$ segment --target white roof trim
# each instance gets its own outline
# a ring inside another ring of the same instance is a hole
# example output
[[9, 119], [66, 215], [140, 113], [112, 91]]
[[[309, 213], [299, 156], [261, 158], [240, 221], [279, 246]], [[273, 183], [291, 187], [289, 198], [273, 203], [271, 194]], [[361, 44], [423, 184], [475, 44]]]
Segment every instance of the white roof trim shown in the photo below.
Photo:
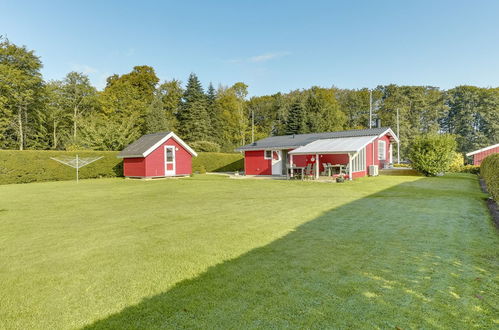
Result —
[[388, 128], [388, 129], [378, 136], [378, 138], [379, 138], [387, 134], [387, 133], [391, 133], [389, 134], [394, 138], [397, 143], [399, 143], [399, 139], [395, 134], [391, 128]]
[[[356, 153], [365, 148], [368, 144], [372, 142], [379, 137], [376, 136], [362, 136], [358, 137], [348, 137], [342, 138], [324, 139], [316, 140], [304, 146], [298, 148], [289, 152], [289, 154], [341, 154]], [[340, 144], [340, 147], [336, 146], [337, 149], [344, 148], [340, 150], [335, 150], [334, 151], [335, 147], [328, 146], [328, 144]], [[341, 146], [342, 142], [346, 144], [346, 146]], [[355, 144], [359, 142], [360, 140], [361, 144]]]
[[141, 155], [125, 156], [120, 156], [120, 158], [141, 158], [146, 157], [160, 146], [169, 139], [172, 138], [191, 154], [193, 156], [197, 158], [198, 154], [173, 132], [171, 132], [168, 134], [151, 147], [142, 154]]
[[466, 154], [466, 156], [471, 156], [481, 152], [489, 150], [494, 148], [499, 147], [499, 144], [494, 144], [496, 145], [493, 145], [477, 150]]

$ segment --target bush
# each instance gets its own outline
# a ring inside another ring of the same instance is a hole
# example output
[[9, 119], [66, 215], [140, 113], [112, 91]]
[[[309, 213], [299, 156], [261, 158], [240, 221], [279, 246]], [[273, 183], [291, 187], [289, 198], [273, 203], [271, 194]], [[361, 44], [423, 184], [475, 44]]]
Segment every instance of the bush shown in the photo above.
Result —
[[434, 134], [428, 134], [419, 136], [414, 139], [410, 149], [409, 157], [412, 163], [412, 167], [426, 176], [433, 176], [448, 171], [455, 158], [455, 154], [456, 142], [454, 136], [445, 134], [446, 135]]
[[485, 181], [488, 190], [492, 196], [496, 201], [499, 201], [499, 154], [493, 154], [486, 157], [482, 162], [480, 168], [480, 173]]
[[197, 141], [189, 144], [189, 146], [197, 152], [220, 152], [220, 145], [214, 142], [206, 141]]
[[75, 169], [64, 165], [51, 159], [51, 157], [62, 158], [71, 156], [72, 158], [77, 154], [81, 157], [98, 157], [102, 156], [105, 157], [80, 169], [79, 173], [79, 177], [83, 179], [90, 178], [122, 176], [122, 160], [115, 157], [119, 152], [93, 151], [80, 151], [76, 152], [58, 151], [38, 151], [30, 150], [22, 151], [6, 150], [0, 152], [0, 184], [25, 183], [40, 181], [75, 180]]
[[230, 172], [239, 171], [244, 169], [244, 159], [242, 155], [238, 153], [217, 153], [199, 152], [198, 157], [194, 157], [192, 161], [193, 163], [193, 171], [201, 172], [203, 167], [205, 171], [212, 172]]
[[411, 166], [411, 164], [403, 163], [397, 163], [393, 164], [393, 167], [398, 168], [410, 168]]
[[452, 162], [451, 163], [449, 167], [449, 171], [452, 172], [458, 173], [463, 171], [464, 165], [464, 158], [462, 154], [457, 152], [453, 152]]
[[460, 172], [463, 173], [479, 174], [480, 172], [480, 166], [476, 165], [466, 165], [462, 167]]

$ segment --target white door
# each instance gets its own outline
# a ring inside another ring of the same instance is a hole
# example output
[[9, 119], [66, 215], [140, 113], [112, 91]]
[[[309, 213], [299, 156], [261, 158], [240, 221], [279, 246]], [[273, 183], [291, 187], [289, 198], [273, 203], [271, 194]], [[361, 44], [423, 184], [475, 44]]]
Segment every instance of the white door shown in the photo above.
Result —
[[280, 150], [273, 150], [272, 153], [272, 175], [282, 175], [282, 168], [283, 164], [282, 159], [282, 151]]
[[165, 146], [165, 176], [174, 176], [175, 174], [175, 147], [173, 146]]

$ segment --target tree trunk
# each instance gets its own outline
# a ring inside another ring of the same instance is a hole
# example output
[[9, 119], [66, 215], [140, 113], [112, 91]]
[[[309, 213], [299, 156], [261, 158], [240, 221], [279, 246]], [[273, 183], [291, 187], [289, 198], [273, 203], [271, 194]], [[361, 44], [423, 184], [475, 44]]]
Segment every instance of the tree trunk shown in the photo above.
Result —
[[22, 108], [20, 107], [18, 112], [18, 116], [19, 134], [19, 150], [23, 150], [24, 148], [24, 133], [23, 129], [22, 112]]
[[73, 134], [74, 142], [72, 143], [75, 143], [77, 134], [76, 135], [77, 123], [77, 106], [74, 107], [73, 124]]
[[54, 120], [53, 123], [53, 149], [57, 149], [57, 144], [56, 127], [56, 120]]

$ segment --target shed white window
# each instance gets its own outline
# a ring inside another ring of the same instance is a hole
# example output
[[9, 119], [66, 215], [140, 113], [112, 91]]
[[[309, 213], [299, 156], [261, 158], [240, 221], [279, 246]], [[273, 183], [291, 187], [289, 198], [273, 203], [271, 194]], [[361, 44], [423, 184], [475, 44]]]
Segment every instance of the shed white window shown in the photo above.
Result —
[[265, 150], [264, 153], [264, 159], [272, 159], [272, 150]]
[[386, 142], [382, 140], [379, 140], [378, 143], [378, 159], [381, 160], [386, 160]]
[[366, 148], [364, 147], [356, 154], [352, 160], [352, 172], [356, 172], [365, 171], [366, 169], [365, 164], [366, 166]]

